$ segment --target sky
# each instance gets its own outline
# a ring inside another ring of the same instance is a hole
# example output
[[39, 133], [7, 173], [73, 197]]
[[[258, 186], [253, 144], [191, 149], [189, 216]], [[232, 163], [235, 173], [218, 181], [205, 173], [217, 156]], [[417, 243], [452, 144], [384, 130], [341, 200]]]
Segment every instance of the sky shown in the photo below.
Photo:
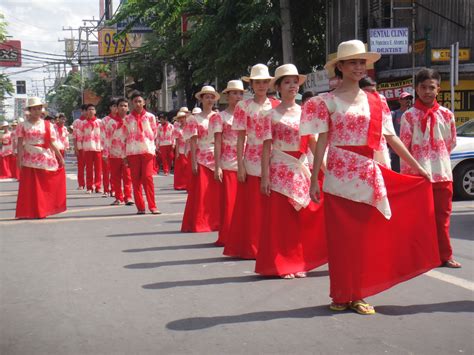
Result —
[[[3, 13], [8, 24], [7, 31], [11, 39], [22, 41], [22, 48], [34, 51], [38, 51], [64, 55], [64, 42], [58, 42], [58, 39], [70, 38], [70, 31], [62, 31], [63, 27], [77, 28], [83, 25], [83, 19], [99, 19], [99, 0], [0, 0], [0, 12]], [[13, 83], [17, 80], [27, 80], [27, 91], [31, 94], [36, 94], [36, 87], [41, 97], [43, 93], [43, 78], [46, 84], [52, 86], [55, 74], [50, 66], [51, 74], [45, 69], [36, 70], [9, 76]], [[0, 72], [8, 74], [38, 66], [42, 64], [23, 57], [23, 67], [11, 68], [0, 67]], [[7, 108], [7, 116], [12, 113], [12, 107]], [[6, 103], [12, 105], [13, 99]]]

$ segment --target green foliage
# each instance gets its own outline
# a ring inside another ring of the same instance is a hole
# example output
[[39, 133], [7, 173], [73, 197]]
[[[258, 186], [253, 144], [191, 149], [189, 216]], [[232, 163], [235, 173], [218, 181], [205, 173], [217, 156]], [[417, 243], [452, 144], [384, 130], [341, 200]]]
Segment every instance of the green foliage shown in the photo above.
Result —
[[[0, 74], [0, 103], [4, 100], [7, 95], [12, 95], [14, 92], [14, 88], [9, 78], [4, 74]], [[7, 33], [6, 29], [7, 23], [5, 22], [3, 13], [0, 12], [0, 43], [5, 41]]]
[[80, 106], [81, 102], [81, 95], [80, 91], [81, 81], [79, 72], [74, 73], [70, 72], [66, 79], [63, 83], [47, 94], [46, 99], [50, 108], [56, 109], [59, 112], [64, 112], [68, 120], [68, 124], [72, 124], [72, 112]]

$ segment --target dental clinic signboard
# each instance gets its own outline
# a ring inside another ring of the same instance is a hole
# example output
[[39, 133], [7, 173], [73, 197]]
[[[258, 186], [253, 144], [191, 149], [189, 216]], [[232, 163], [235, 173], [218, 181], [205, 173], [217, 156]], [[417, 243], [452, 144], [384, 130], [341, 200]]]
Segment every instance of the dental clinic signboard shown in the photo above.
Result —
[[388, 55], [409, 54], [409, 28], [378, 28], [376, 29], [368, 29], [369, 39], [369, 50], [372, 52], [376, 52], [382, 55]]

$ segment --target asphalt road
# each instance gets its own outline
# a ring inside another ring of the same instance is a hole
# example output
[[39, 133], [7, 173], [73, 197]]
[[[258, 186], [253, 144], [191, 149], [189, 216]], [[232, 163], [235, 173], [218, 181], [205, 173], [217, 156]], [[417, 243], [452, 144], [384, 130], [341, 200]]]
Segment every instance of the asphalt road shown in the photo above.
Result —
[[[157, 201], [163, 215], [135, 215], [135, 207], [107, 205], [113, 200], [75, 190], [76, 182], [68, 178], [68, 211], [44, 220], [14, 221], [17, 182], [0, 181], [0, 354], [336, 354], [474, 354], [473, 339], [473, 260], [474, 202], [455, 202], [452, 218], [452, 241], [457, 259], [464, 264], [461, 270], [439, 268], [368, 299], [376, 308], [376, 316], [361, 316], [349, 311], [335, 314], [328, 310], [328, 274], [326, 266], [311, 272], [307, 279], [287, 280], [257, 277], [253, 272], [254, 262], [222, 257], [222, 249], [213, 246], [217, 233], [185, 234], [179, 232], [186, 194], [172, 190], [172, 177], [157, 176], [155, 180]], [[70, 163], [69, 172], [74, 173]]]

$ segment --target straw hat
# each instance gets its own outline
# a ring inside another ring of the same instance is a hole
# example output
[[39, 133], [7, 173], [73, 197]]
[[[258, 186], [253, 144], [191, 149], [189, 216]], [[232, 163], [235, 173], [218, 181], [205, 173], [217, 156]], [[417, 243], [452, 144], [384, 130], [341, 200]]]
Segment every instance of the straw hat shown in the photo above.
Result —
[[186, 107], [181, 107], [178, 112], [190, 113], [189, 109]]
[[3, 121], [0, 123], [0, 127], [2, 128], [6, 126], [10, 126], [9, 125], [7, 121]]
[[18, 121], [17, 120], [13, 120], [11, 124], [11, 126], [15, 126], [18, 125]]
[[194, 109], [193, 107], [192, 113], [193, 115], [198, 114], [202, 112], [201, 108], [197, 107], [195, 107]]
[[178, 119], [184, 117], [182, 118], [186, 117], [186, 112], [182, 111], [178, 111], [177, 115], [172, 118], [174, 119]]
[[20, 117], [18, 119], [19, 124], [20, 123], [24, 122], [24, 118]]
[[299, 74], [297, 69], [295, 65], [291, 64], [285, 64], [278, 67], [275, 72], [275, 76], [272, 80], [271, 78], [270, 86], [275, 90], [275, 84], [277, 80], [285, 76], [298, 76], [298, 85], [300, 86], [304, 83], [306, 79], [306, 75], [303, 75]]
[[214, 97], [216, 101], [220, 99], [220, 95], [215, 91], [214, 87], [210, 86], [203, 86], [201, 90], [197, 94], [196, 92], [195, 97], [199, 100], [201, 100], [202, 95], [208, 94], [212, 94]]
[[342, 42], [339, 44], [336, 57], [325, 64], [324, 68], [329, 71], [334, 70], [336, 63], [342, 60], [357, 59], [365, 59], [367, 64], [372, 64], [379, 60], [381, 56], [381, 54], [374, 52], [367, 52], [364, 43], [359, 40], [349, 40], [351, 41]]
[[40, 106], [45, 107], [46, 105], [42, 102], [40, 98], [36, 97], [29, 97], [27, 103], [26, 108], [34, 107], [36, 106]]
[[244, 89], [243, 82], [240, 80], [232, 80], [228, 81], [226, 89], [225, 88], [222, 92], [222, 94], [224, 94], [230, 91], [238, 91], [245, 92], [246, 90]]
[[263, 64], [255, 64], [251, 69], [250, 76], [244, 76], [240, 78], [244, 81], [248, 82], [251, 80], [263, 80], [272, 79], [272, 76], [270, 76], [269, 71], [267, 66]]

